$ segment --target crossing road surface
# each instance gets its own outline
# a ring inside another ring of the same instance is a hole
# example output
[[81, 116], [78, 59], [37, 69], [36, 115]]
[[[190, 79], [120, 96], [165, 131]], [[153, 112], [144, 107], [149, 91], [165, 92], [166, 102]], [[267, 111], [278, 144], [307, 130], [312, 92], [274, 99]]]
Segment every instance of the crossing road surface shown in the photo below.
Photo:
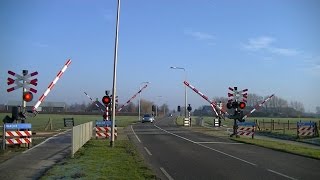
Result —
[[129, 138], [136, 143], [143, 156], [161, 179], [220, 179], [245, 179], [286, 180], [304, 179], [308, 180], [315, 179], [320, 179], [320, 160], [313, 159], [287, 153], [272, 150], [252, 145], [237, 143], [233, 141], [219, 137], [215, 137], [189, 131], [188, 129], [176, 126], [172, 118], [160, 120], [155, 123], [140, 123], [130, 126], [127, 130], [129, 133]]

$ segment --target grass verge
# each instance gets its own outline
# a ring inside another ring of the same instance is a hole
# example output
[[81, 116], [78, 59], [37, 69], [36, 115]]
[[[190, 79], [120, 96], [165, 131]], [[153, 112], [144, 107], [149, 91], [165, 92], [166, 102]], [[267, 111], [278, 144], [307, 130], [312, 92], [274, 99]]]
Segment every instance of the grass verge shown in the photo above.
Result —
[[56, 165], [45, 174], [41, 179], [43, 180], [52, 179], [73, 179], [77, 178], [86, 179], [150, 179], [156, 179], [156, 176], [152, 172], [145, 164], [143, 160], [139, 155], [133, 144], [127, 139], [123, 139], [115, 141], [115, 147], [113, 148], [109, 147], [109, 141], [103, 140], [91, 140], [87, 143], [76, 153], [74, 158], [68, 158], [61, 162]]
[[231, 138], [232, 140], [245, 143], [247, 144], [251, 144], [279, 151], [286, 152], [294, 154], [300, 155], [317, 159], [320, 159], [320, 151], [317, 149], [310, 148], [303, 146], [295, 145], [281, 142], [265, 140], [258, 139], [238, 138]]

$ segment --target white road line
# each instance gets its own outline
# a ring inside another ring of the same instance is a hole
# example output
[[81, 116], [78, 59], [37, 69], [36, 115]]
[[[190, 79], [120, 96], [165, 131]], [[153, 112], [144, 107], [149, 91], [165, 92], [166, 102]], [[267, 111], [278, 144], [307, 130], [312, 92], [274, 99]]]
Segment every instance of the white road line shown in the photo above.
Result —
[[141, 141], [133, 129], [132, 124], [131, 127], [132, 131], [139, 142], [141, 143]]
[[258, 166], [257, 165], [253, 163], [237, 157], [226, 153], [216, 149], [206, 146], [202, 144], [200, 144], [196, 142], [186, 138], [173, 133], [167, 131], [161, 128], [156, 125], [154, 125], [154, 126], [163, 131], [167, 133], [175, 136], [190, 142], [206, 148], [214, 151], [227, 156], [238, 160], [254, 166]]
[[174, 180], [163, 167], [160, 167], [160, 169], [166, 177], [170, 180]]
[[276, 174], [289, 179], [296, 180], [297, 180], [297, 179], [284, 174], [280, 173], [276, 171], [270, 170], [272, 169], [267, 169], [268, 171]]
[[197, 144], [242, 144], [244, 143], [239, 143], [225, 142], [194, 142]]
[[31, 150], [45, 143], [51, 139], [52, 139], [59, 135], [64, 134], [69, 131], [72, 129], [62, 132], [59, 133], [49, 138], [48, 138], [42, 142], [23, 152], [21, 153], [26, 153]]
[[151, 152], [145, 147], [144, 148], [149, 155], [152, 156]]

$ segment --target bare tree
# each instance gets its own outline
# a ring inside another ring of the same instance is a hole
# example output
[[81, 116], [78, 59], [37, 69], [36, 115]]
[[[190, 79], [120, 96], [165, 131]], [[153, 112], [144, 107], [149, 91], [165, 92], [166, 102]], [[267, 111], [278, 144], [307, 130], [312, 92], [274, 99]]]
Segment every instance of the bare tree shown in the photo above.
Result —
[[154, 104], [150, 101], [144, 100], [146, 99], [141, 99], [141, 113], [151, 113], [152, 109], [152, 104]]
[[296, 101], [291, 101], [290, 103], [290, 107], [294, 108], [296, 111], [303, 112], [305, 111], [303, 103]]
[[263, 97], [253, 93], [251, 94], [250, 92], [248, 95], [247, 102], [247, 106], [249, 106], [253, 107], [262, 102], [263, 101]]
[[158, 111], [159, 115], [161, 113], [164, 115], [166, 115], [169, 111], [168, 105], [165, 103], [160, 106], [159, 107]]
[[319, 114], [320, 114], [320, 106], [317, 106], [316, 109], [316, 113]]

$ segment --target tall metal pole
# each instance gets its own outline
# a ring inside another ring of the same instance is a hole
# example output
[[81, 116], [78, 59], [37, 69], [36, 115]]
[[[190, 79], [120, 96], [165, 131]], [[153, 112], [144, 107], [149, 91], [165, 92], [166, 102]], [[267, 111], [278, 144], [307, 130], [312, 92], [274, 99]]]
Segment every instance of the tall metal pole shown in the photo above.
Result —
[[[23, 98], [25, 92], [27, 91], [25, 87], [23, 87], [22, 90], [22, 108], [19, 110], [23, 113], [27, 112], [26, 111], [26, 102]], [[24, 75], [22, 76], [26, 76], [28, 74], [28, 70], [23, 70], [22, 74]], [[21, 123], [25, 123], [25, 120], [21, 120]], [[25, 82], [27, 81], [23, 80], [23, 84], [27, 83]]]
[[[120, 9], [120, 0], [118, 0], [117, 7], [116, 25], [115, 43], [114, 54], [114, 59], [113, 76], [113, 80], [112, 97], [112, 102], [115, 102], [116, 96], [116, 76], [118, 53], [118, 39], [119, 27]], [[115, 131], [115, 114], [116, 110], [115, 105], [117, 103], [112, 103], [112, 123], [111, 134], [110, 147], [114, 147], [114, 143], [115, 137], [114, 135]]]

